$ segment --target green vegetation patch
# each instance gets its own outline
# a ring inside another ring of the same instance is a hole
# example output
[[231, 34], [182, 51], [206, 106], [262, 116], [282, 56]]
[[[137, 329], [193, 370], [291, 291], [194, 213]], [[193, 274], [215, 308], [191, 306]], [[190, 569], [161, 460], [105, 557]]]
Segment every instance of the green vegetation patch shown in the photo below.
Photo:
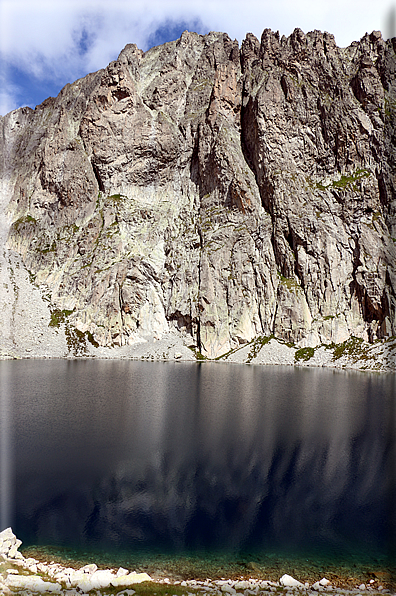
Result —
[[375, 359], [375, 355], [369, 355], [368, 348], [364, 346], [363, 338], [358, 338], [352, 335], [350, 338], [339, 344], [332, 344], [327, 348], [333, 349], [333, 361], [337, 360], [344, 356], [352, 358], [355, 362], [358, 360], [366, 360]]
[[49, 327], [59, 328], [61, 324], [65, 323], [65, 335], [69, 351], [75, 356], [83, 356], [87, 355], [87, 341], [98, 349], [99, 345], [94, 338], [93, 334], [90, 331], [82, 332], [68, 323], [67, 319], [75, 310], [64, 310], [56, 309], [51, 311], [51, 319], [49, 323]]
[[386, 117], [388, 118], [392, 116], [394, 111], [396, 110], [396, 101], [391, 98], [387, 96], [385, 97], [384, 108], [384, 112]]
[[344, 189], [350, 186], [354, 186], [354, 183], [357, 181], [370, 176], [370, 171], [363, 169], [358, 169], [355, 173], [349, 176], [341, 176], [340, 180], [332, 182], [332, 188], [339, 188]]
[[[189, 585], [188, 589], [179, 585], [169, 584], [162, 584], [154, 582], [143, 582], [143, 583], [128, 585], [128, 589], [134, 589], [138, 596], [186, 596], [187, 593], [194, 594], [203, 594], [203, 592]], [[126, 588], [120, 590], [120, 586], [116, 587], [109, 587], [101, 590], [100, 593], [103, 596], [111, 596], [119, 594], [123, 594], [127, 592]], [[91, 594], [96, 594], [92, 590]]]
[[287, 278], [283, 276], [280, 272], [277, 272], [277, 274], [281, 284], [285, 286], [288, 290], [296, 292], [301, 291], [301, 287], [297, 282], [295, 278]]
[[99, 347], [99, 345], [94, 339], [93, 335], [89, 331], [82, 332], [76, 328], [67, 325], [65, 331], [66, 339], [69, 351], [75, 356], [84, 356], [88, 355], [87, 346], [87, 339], [95, 347]]
[[19, 231], [19, 229], [27, 224], [37, 224], [36, 219], [29, 215], [25, 215], [16, 220], [12, 225], [15, 231]]
[[108, 201], [115, 202], [119, 202], [123, 200], [127, 199], [127, 196], [126, 196], [119, 193], [108, 196], [106, 199]]
[[296, 362], [301, 361], [307, 361], [313, 357], [315, 352], [315, 349], [311, 347], [305, 347], [300, 349], [295, 352], [295, 360]]
[[263, 346], [269, 343], [274, 337], [274, 335], [269, 335], [271, 336], [259, 336], [252, 340], [251, 345], [251, 349], [249, 353], [247, 358], [246, 363], [250, 363], [254, 358], [256, 358]]
[[314, 182], [311, 177], [306, 177], [307, 187], [313, 190], [325, 191], [330, 189], [347, 190], [351, 190], [359, 192], [360, 189], [357, 187], [356, 182], [363, 179], [371, 176], [371, 172], [367, 169], [359, 168], [354, 172], [348, 175], [341, 175], [340, 179], [326, 184], [323, 182]]
[[59, 327], [61, 323], [65, 323], [66, 322], [66, 318], [71, 315], [74, 311], [72, 310], [62, 310], [56, 309], [52, 311], [51, 312], [51, 318], [50, 322], [48, 326], [51, 327]]
[[358, 169], [354, 172], [349, 175], [341, 175], [340, 179], [332, 182], [326, 185], [321, 182], [313, 183], [309, 180], [307, 180], [309, 186], [316, 188], [317, 190], [324, 191], [328, 189], [353, 190], [357, 191], [359, 190], [355, 183], [358, 181], [370, 177], [371, 173], [366, 169]]
[[95, 340], [93, 335], [91, 332], [87, 331], [85, 334], [88, 340], [93, 346], [97, 348], [99, 347], [99, 343]]
[[56, 252], [56, 243], [54, 239], [52, 242], [52, 244], [47, 244], [45, 248], [38, 249], [38, 253], [39, 252], [42, 254], [46, 254], [50, 252]]
[[139, 596], [186, 596], [187, 593], [196, 594], [203, 594], [204, 592], [189, 585], [188, 588], [178, 585], [170, 584], [172, 585], [160, 584], [152, 582], [144, 582], [135, 586], [136, 589]]
[[196, 360], [200, 361], [207, 360], [207, 357], [202, 354], [195, 346], [188, 346], [190, 350], [194, 353]]

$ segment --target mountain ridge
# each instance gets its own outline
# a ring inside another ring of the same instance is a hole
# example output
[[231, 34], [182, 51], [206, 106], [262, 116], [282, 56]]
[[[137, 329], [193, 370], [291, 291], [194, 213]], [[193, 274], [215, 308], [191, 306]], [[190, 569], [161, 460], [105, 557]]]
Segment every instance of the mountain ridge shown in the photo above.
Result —
[[143, 52], [130, 43], [108, 67], [65, 86], [56, 98], [49, 98], [34, 109], [22, 108], [2, 117], [1, 168], [1, 354], [6, 355], [45, 355], [53, 349], [53, 355], [101, 354], [102, 350], [122, 354], [144, 342], [160, 341], [169, 334], [204, 357], [216, 359], [266, 336], [302, 349], [346, 343], [354, 337], [367, 343], [388, 342], [396, 335], [396, 250], [395, 135], [396, 103], [395, 60], [396, 39], [385, 41], [376, 31], [345, 48], [338, 48], [332, 35], [316, 31], [305, 34], [298, 28], [287, 39], [265, 28], [260, 41], [249, 33], [240, 47], [224, 33], [199, 34], [184, 32], [180, 39]]

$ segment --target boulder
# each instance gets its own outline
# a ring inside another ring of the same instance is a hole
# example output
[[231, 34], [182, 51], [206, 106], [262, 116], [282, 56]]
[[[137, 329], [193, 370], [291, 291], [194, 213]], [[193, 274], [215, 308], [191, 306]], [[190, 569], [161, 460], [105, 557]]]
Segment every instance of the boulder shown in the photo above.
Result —
[[296, 588], [304, 588], [304, 584], [303, 584], [291, 576], [286, 574], [285, 574], [280, 578], [279, 582], [282, 586]]
[[0, 554], [4, 556], [9, 559], [21, 559], [23, 558], [22, 554], [18, 552], [18, 548], [22, 543], [13, 533], [10, 527], [0, 532]]
[[36, 576], [24, 575], [9, 575], [5, 582], [8, 587], [13, 589], [28, 590], [35, 592], [44, 593], [61, 593], [63, 587], [58, 583], [54, 583], [45, 581], [41, 578]]
[[146, 573], [141, 573], [131, 572], [131, 573], [123, 575], [118, 576], [111, 580], [111, 585], [115, 587], [122, 586], [128, 586], [145, 582], [149, 582], [153, 579]]

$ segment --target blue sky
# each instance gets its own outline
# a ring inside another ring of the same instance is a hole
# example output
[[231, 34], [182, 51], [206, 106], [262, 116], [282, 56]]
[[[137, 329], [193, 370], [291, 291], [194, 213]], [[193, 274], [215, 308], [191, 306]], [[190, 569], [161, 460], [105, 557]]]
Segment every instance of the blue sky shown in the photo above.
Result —
[[260, 37], [263, 29], [268, 27], [288, 36], [296, 26], [306, 32], [314, 29], [325, 30], [334, 34], [338, 45], [345, 46], [374, 30], [381, 30], [386, 39], [392, 34], [392, 20], [390, 16], [396, 5], [394, 0], [166, 0], [0, 0], [0, 115], [24, 105], [34, 107], [49, 96], [56, 96], [64, 85], [101, 68], [116, 58], [125, 45], [132, 42], [144, 50], [179, 37], [185, 29], [203, 34], [212, 30], [224, 31], [241, 42], [249, 31]]

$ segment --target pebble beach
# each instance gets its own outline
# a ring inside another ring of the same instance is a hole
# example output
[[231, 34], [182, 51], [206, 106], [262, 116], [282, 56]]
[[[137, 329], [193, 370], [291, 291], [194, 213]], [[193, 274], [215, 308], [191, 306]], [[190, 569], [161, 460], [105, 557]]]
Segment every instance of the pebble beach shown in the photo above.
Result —
[[176, 576], [165, 577], [163, 571], [150, 573], [127, 569], [122, 567], [105, 569], [99, 569], [97, 565], [92, 563], [78, 567], [66, 565], [57, 561], [46, 562], [34, 557], [25, 557], [19, 550], [22, 543], [14, 534], [10, 527], [0, 532], [0, 594], [17, 594], [23, 596], [34, 596], [38, 594], [59, 594], [70, 596], [111, 596], [147, 596], [192, 596], [196, 594], [212, 594], [218, 596], [255, 596], [259, 594], [283, 594], [287, 595], [302, 594], [309, 596], [316, 596], [320, 593], [339, 595], [359, 595], [396, 594], [396, 588], [389, 571], [379, 571], [368, 574], [372, 577], [359, 585], [357, 579], [338, 576], [311, 578], [297, 578], [285, 573], [277, 579], [273, 577], [264, 579], [260, 575], [260, 570], [252, 564], [248, 574], [237, 577], [183, 579]]

